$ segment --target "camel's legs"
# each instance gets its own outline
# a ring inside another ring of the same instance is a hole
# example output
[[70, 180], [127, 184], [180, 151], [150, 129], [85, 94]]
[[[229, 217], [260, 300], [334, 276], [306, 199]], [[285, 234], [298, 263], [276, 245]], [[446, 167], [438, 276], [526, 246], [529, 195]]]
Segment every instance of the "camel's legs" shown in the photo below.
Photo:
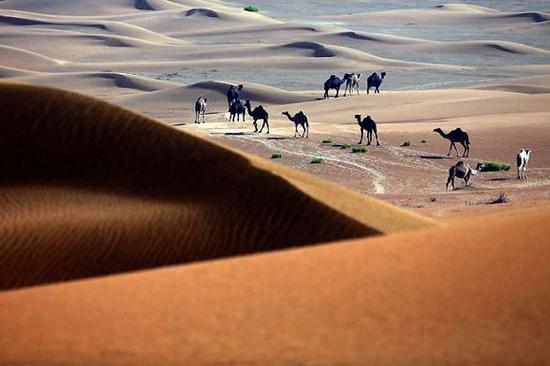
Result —
[[447, 156], [451, 156], [450, 155], [452, 148], [453, 144], [451, 141], [451, 144], [449, 148], [449, 152], [448, 152]]
[[295, 124], [295, 133], [294, 137], [296, 137], [296, 135], [300, 136], [300, 134], [298, 130], [298, 124]]
[[372, 140], [372, 130], [367, 130], [367, 145], [370, 145]]
[[258, 132], [257, 123], [255, 119], [253, 122], [253, 123], [255, 130], [254, 132]]
[[457, 157], [460, 157], [460, 155], [455, 143], [453, 142], [452, 141], [452, 146], [454, 147], [457, 154]]
[[454, 190], [454, 174], [450, 174], [447, 181], [446, 186], [446, 190], [449, 191], [449, 185], [451, 186], [451, 190]]
[[377, 146], [381, 146], [380, 145], [378, 138], [377, 132], [375, 129], [374, 132], [376, 139]]
[[360, 133], [361, 131], [361, 135], [360, 140], [358, 144], [362, 144], [363, 136], [363, 128], [361, 128]]

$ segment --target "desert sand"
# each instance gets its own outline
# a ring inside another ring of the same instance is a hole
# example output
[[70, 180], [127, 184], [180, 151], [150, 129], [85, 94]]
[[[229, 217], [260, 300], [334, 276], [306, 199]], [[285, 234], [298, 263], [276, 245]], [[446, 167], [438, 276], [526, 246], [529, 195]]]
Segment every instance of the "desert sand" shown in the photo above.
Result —
[[[212, 0], [5, 0], [0, 2], [0, 110], [0, 364], [15, 365], [182, 365], [327, 365], [400, 364], [498, 365], [543, 364], [549, 359], [550, 245], [548, 228], [550, 191], [550, 12], [540, 4], [491, 9], [486, 2], [396, 8], [357, 8], [323, 12], [300, 2], [288, 15], [262, 0], [259, 13], [246, 12], [237, 3]], [[446, 155], [450, 143], [431, 131], [438, 126], [446, 132], [461, 126], [471, 139], [469, 165], [494, 159], [512, 164], [509, 171], [479, 173], [468, 186], [445, 192], [448, 168], [460, 158]], [[240, 97], [269, 110], [271, 134], [253, 133], [252, 120], [228, 122], [226, 90], [235, 84], [244, 84]], [[362, 73], [361, 93], [323, 100], [322, 84], [330, 75], [351, 72]], [[352, 153], [360, 138], [354, 114], [371, 115], [377, 123], [381, 146], [370, 145], [365, 153]], [[281, 114], [303, 110], [310, 117], [310, 138], [295, 137], [295, 126]], [[515, 156], [522, 147], [533, 150], [526, 180], [516, 180]], [[388, 72], [378, 94], [366, 94], [366, 77], [373, 72]], [[194, 124], [194, 104], [199, 96], [208, 98], [206, 123]], [[510, 203], [489, 204], [501, 192]]]

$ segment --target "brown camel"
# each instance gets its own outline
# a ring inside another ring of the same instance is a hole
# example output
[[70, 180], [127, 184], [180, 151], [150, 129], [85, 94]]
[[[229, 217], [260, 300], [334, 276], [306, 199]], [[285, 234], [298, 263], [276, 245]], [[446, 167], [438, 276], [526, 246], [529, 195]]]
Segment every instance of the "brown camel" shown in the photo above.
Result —
[[[290, 121], [294, 122], [295, 126], [295, 133], [294, 138], [297, 134], [298, 135], [304, 139], [304, 135], [307, 139], [309, 132], [309, 121], [307, 115], [302, 111], [300, 111], [293, 116], [292, 116], [287, 112], [286, 111], [281, 113], [286, 116]], [[298, 131], [298, 126], [301, 125], [303, 129], [303, 133], [301, 135]]]
[[450, 140], [451, 144], [447, 156], [450, 156], [451, 150], [454, 146], [458, 158], [460, 155], [457, 148], [455, 144], [457, 142], [461, 144], [464, 148], [464, 152], [462, 156], [467, 158], [469, 154], [469, 149], [470, 143], [468, 134], [459, 128], [453, 130], [447, 134], [444, 133], [441, 128], [437, 128], [432, 131], [438, 133], [444, 138]]
[[377, 130], [376, 123], [369, 115], [362, 120], [361, 119], [361, 114], [356, 114], [355, 117], [361, 129], [361, 137], [359, 143], [360, 144], [362, 144], [363, 136], [363, 131], [366, 130], [367, 132], [367, 145], [370, 145], [372, 140], [372, 136], [373, 132], [374, 132], [376, 139], [377, 146], [380, 146], [377, 133]]
[[[468, 186], [469, 179], [473, 175], [477, 175], [479, 170], [473, 169], [466, 163], [462, 161], [459, 161], [449, 169], [449, 173], [448, 178], [446, 185], [446, 190], [449, 190], [449, 185], [451, 188], [451, 190], [454, 190], [454, 179], [455, 177], [464, 179], [464, 186]], [[479, 169], [481, 164], [478, 164], [478, 169]]]

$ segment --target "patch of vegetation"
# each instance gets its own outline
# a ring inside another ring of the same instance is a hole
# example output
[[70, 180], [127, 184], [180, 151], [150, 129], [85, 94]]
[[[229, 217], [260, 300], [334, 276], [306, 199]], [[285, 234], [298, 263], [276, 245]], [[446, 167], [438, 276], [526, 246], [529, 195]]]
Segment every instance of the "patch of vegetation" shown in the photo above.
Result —
[[327, 144], [329, 144], [333, 142], [331, 138], [327, 138], [323, 140], [322, 139], [322, 143]]
[[352, 153], [364, 153], [368, 152], [368, 148], [364, 146], [354, 146], [356, 147], [352, 147]]
[[407, 147], [411, 146], [411, 142], [410, 141], [407, 141], [403, 142], [401, 146], [403, 147]]
[[498, 161], [488, 161], [486, 162], [482, 162], [483, 166], [481, 170], [485, 172], [490, 171], [488, 172], [495, 171], [506, 171], [510, 170], [511, 166], [510, 164]]
[[509, 198], [503, 191], [496, 196], [488, 201], [488, 204], [498, 204], [507, 203], [509, 202]]
[[422, 139], [421, 142], [423, 144], [427, 143], [428, 142], [424, 139]]
[[313, 164], [321, 164], [323, 162], [323, 158], [321, 157], [316, 157], [312, 159], [310, 163]]
[[345, 144], [341, 146], [341, 149], [348, 149], [352, 147], [350, 144]]
[[259, 11], [258, 7], [251, 5], [244, 7], [245, 12], [246, 11], [251, 12], [259, 12]]
[[275, 154], [274, 152], [271, 156], [272, 159], [280, 159], [282, 158], [282, 154], [277, 152]]
[[437, 197], [431, 197], [430, 200], [430, 202], [437, 202]]

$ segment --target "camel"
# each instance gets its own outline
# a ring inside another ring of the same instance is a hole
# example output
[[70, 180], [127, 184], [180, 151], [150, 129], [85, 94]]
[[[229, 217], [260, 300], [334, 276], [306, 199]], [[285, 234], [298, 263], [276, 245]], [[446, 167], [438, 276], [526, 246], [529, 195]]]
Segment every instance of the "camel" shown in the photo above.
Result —
[[359, 73], [360, 74], [351, 73], [350, 76], [346, 81], [346, 83], [344, 93], [344, 98], [346, 95], [349, 88], [350, 93], [352, 93], [354, 89], [355, 90], [359, 96], [360, 83], [361, 79], [360, 81], [361, 74]]
[[360, 144], [362, 144], [363, 136], [363, 131], [366, 130], [367, 132], [367, 145], [370, 145], [372, 140], [372, 133], [374, 132], [376, 139], [377, 146], [379, 146], [379, 140], [378, 140], [376, 123], [369, 115], [362, 120], [361, 119], [361, 115], [356, 113], [355, 117], [361, 129], [361, 137], [359, 143]]
[[242, 89], [244, 85], [240, 84], [236, 87], [233, 85], [230, 86], [226, 94], [227, 96], [228, 107], [229, 109], [234, 101], [239, 99], [239, 93]]
[[[449, 190], [449, 186], [451, 186], [451, 190], [454, 190], [454, 179], [455, 177], [464, 179], [464, 186], [468, 186], [469, 179], [473, 175], [478, 175], [478, 170], [472, 168], [466, 163], [462, 161], [459, 161], [449, 169], [449, 173], [448, 178], [446, 185], [446, 190]], [[478, 163], [478, 168], [480, 165]]]
[[202, 114], [202, 119], [204, 124], [206, 122], [204, 121], [207, 104], [207, 98], [201, 97], [199, 97], [196, 102], [195, 105], [195, 122], [193, 123], [200, 123], [199, 119], [201, 114]]
[[324, 94], [324, 99], [328, 99], [329, 97], [328, 93], [330, 89], [335, 89], [336, 93], [335, 97], [338, 98], [339, 96], [339, 90], [342, 84], [346, 82], [347, 80], [351, 78], [351, 74], [346, 73], [343, 79], [341, 79], [335, 75], [332, 75], [325, 81], [324, 86], [325, 93]]
[[[255, 129], [254, 133], [255, 132], [257, 132], [261, 133], [265, 125], [267, 127], [267, 131], [266, 134], [270, 134], [269, 133], [268, 113], [262, 105], [260, 105], [256, 107], [252, 110], [250, 102], [250, 100], [246, 100], [245, 107], [247, 108], [248, 114], [253, 118], [253, 122]], [[263, 122], [262, 126], [258, 132], [257, 124], [257, 120], [260, 120], [259, 119], [263, 120]]]
[[241, 114], [243, 118], [243, 121], [245, 121], [246, 110], [245, 103], [238, 99], [236, 99], [229, 108], [228, 112], [230, 113], [229, 121], [235, 121], [235, 116], [237, 116], [237, 121], [239, 121], [239, 118]]
[[516, 159], [517, 165], [518, 179], [527, 179], [527, 172], [526, 174], [527, 166], [529, 161], [530, 155], [531, 150], [527, 149], [522, 149], [517, 155]]
[[303, 134], [302, 132], [301, 138], [303, 138], [307, 131], [307, 136], [304, 137], [308, 138], [309, 132], [309, 123], [307, 115], [301, 111], [297, 112], [293, 117], [288, 113], [290, 112], [285, 111], [281, 113], [286, 116], [290, 121], [294, 122], [295, 126], [295, 134], [294, 136], [295, 138], [297, 133], [300, 137], [300, 135], [298, 131], [298, 125], [301, 125], [303, 129]]
[[454, 146], [458, 158], [460, 156], [457, 148], [455, 144], [458, 141], [464, 148], [464, 152], [462, 156], [467, 158], [469, 154], [469, 148], [470, 144], [469, 137], [467, 133], [458, 128], [446, 134], [439, 128], [437, 128], [432, 131], [438, 133], [439, 133], [442, 137], [451, 141], [451, 144], [447, 156], [450, 156], [451, 150]]
[[381, 85], [386, 75], [386, 72], [381, 72], [381, 77], [378, 76], [377, 73], [372, 73], [367, 79], [367, 94], [369, 94], [370, 89], [374, 87], [375, 89], [374, 93], [380, 93], [379, 88]]

